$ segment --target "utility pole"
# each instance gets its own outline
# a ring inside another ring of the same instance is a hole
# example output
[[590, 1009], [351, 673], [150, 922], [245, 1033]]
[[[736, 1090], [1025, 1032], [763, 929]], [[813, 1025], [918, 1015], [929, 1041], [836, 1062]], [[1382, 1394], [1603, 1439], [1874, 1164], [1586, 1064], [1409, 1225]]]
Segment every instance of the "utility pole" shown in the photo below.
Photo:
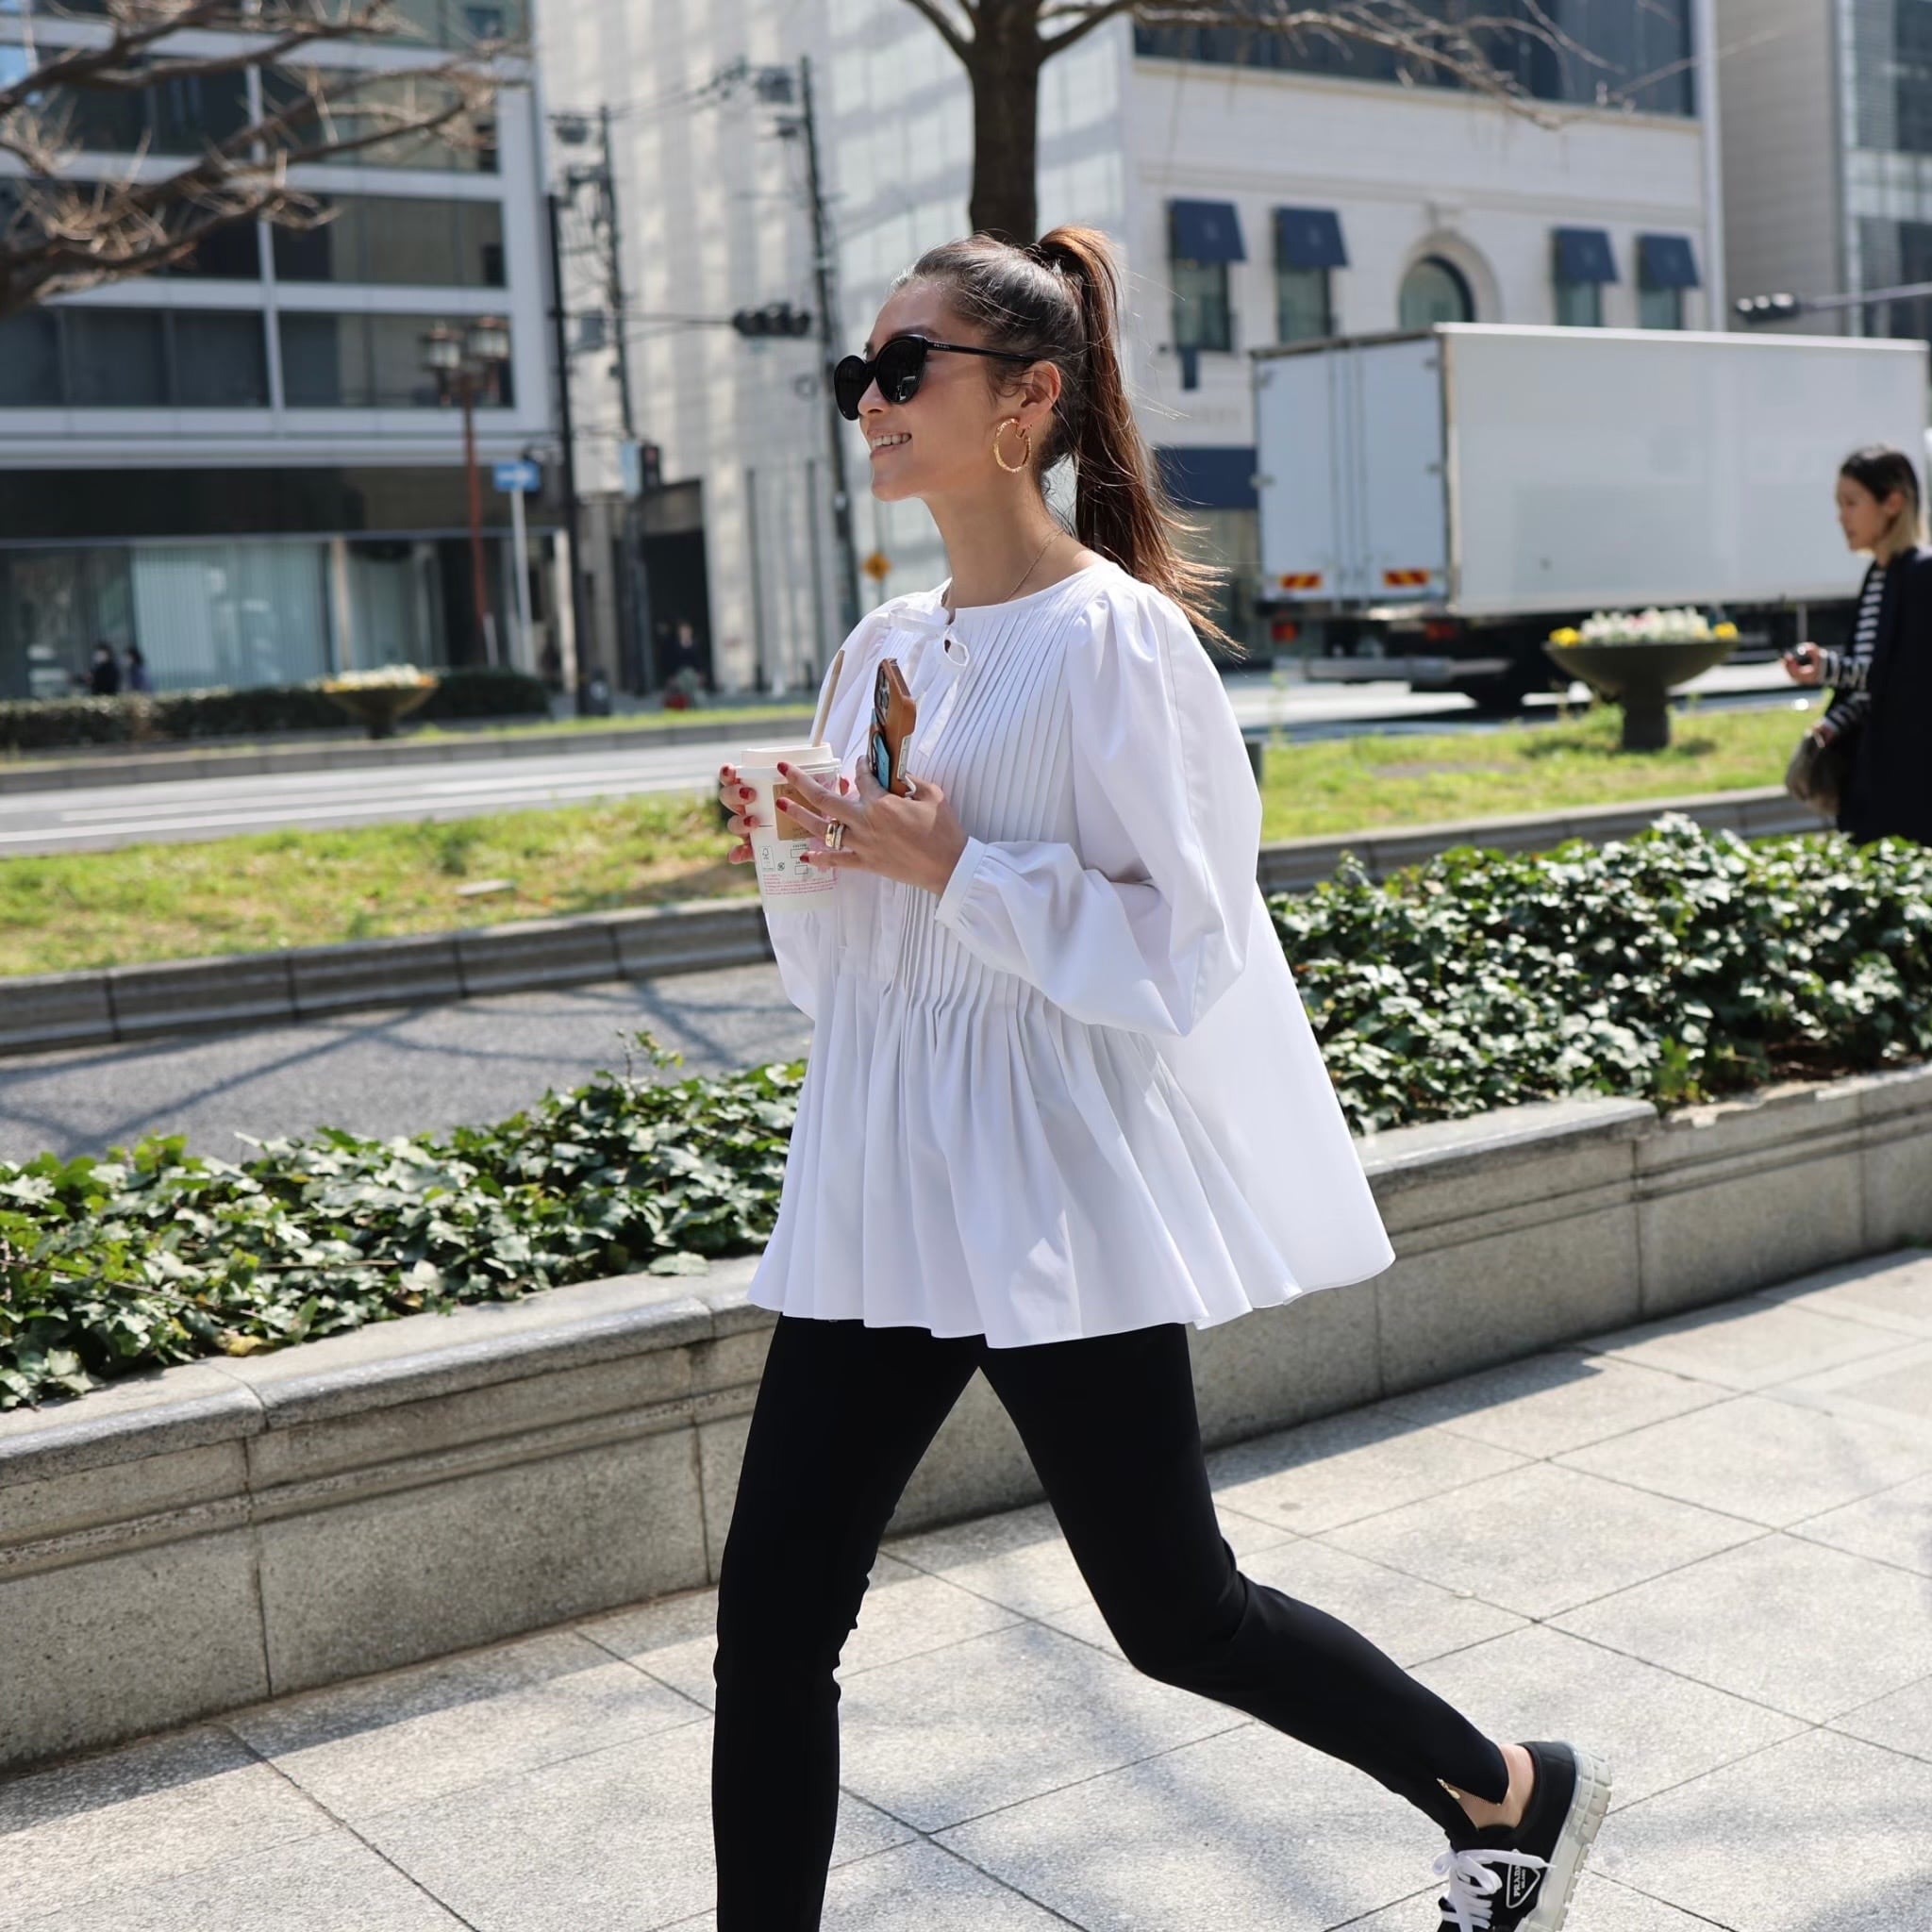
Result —
[[570, 375], [571, 362], [562, 267], [560, 200], [553, 190], [545, 194], [553, 291], [552, 313], [559, 391], [559, 429], [561, 443], [561, 483], [569, 568], [569, 589], [576, 658], [578, 705], [588, 678], [587, 655], [592, 651], [592, 641], [586, 616]]
[[799, 58], [802, 129], [806, 152], [808, 190], [810, 207], [818, 316], [828, 425], [828, 459], [837, 545], [841, 631], [848, 634], [859, 622], [858, 569], [852, 504], [846, 481], [844, 423], [837, 407], [830, 375], [839, 354], [840, 315], [836, 288], [836, 265], [830, 226], [822, 188], [809, 55]]
[[615, 189], [610, 110], [607, 104], [599, 108], [601, 145], [600, 188], [607, 258], [608, 303], [613, 319], [616, 373], [623, 434], [626, 441], [635, 441], [634, 421], [622, 267], [621, 240]]
[[[616, 192], [610, 109], [606, 104], [599, 108], [601, 161], [597, 178], [606, 258], [607, 303], [610, 311], [622, 435], [625, 445], [637, 442], [622, 261], [622, 239]], [[620, 543], [623, 572], [621, 620], [627, 617], [627, 637], [620, 640], [625, 686], [641, 691], [654, 686], [649, 588], [641, 555], [638, 503], [625, 494], [621, 512]]]

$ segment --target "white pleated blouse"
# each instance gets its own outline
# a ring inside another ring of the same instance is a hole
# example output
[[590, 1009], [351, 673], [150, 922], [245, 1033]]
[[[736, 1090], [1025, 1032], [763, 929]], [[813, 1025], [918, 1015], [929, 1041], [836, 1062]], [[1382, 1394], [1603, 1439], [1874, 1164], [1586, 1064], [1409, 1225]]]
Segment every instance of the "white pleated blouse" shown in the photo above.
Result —
[[1256, 880], [1260, 808], [1240, 730], [1220, 678], [1177, 605], [1110, 563], [1096, 563], [1033, 595], [945, 615], [941, 591], [897, 599], [871, 612], [853, 632], [826, 735], [851, 774], [863, 752], [876, 663], [895, 655], [919, 706], [907, 768], [943, 786], [971, 838], [943, 895], [845, 868], [827, 910], [766, 909], [786, 993], [815, 1024], [775, 1227], [749, 1291], [754, 1303], [790, 1314], [982, 1336], [994, 1347], [1041, 1343], [1180, 1321], [1202, 1326], [1380, 1272], [1393, 1255]]

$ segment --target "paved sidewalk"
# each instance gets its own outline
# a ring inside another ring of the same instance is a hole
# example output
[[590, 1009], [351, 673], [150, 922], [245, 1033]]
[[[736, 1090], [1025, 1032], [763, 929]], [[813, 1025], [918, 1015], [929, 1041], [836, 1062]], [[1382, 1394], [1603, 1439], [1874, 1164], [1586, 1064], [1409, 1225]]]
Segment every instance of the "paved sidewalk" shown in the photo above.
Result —
[[[1249, 1574], [1347, 1618], [1496, 1735], [1586, 1738], [1612, 1760], [1614, 1806], [1573, 1908], [1569, 1932], [1932, 1932], [1932, 1256], [1918, 1250], [1624, 1332], [1242, 1445], [1213, 1458], [1225, 1530]], [[0, 1786], [0, 1891], [6, 1925], [52, 1932], [622, 1932], [708, 1926], [709, 1595], [700, 1592], [239, 1715]], [[1038, 1508], [899, 1541], [882, 1557], [843, 1671], [843, 1798], [827, 1932], [1434, 1932], [1436, 1828], [1366, 1777], [1227, 1710], [1139, 1677], [1115, 1654], [1046, 1511]]]

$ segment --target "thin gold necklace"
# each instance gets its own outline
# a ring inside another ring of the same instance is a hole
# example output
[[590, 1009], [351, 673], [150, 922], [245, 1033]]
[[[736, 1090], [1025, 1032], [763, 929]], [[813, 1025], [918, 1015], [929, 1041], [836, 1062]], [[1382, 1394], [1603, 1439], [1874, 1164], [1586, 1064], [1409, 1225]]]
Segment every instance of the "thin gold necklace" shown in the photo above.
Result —
[[[1067, 533], [1056, 527], [1051, 532], [1003, 602], [1012, 600], [1036, 568], [1047, 550], [1058, 537]], [[947, 612], [949, 641], [951, 625], [957, 615], [957, 608], [952, 602], [952, 583], [948, 583]]]

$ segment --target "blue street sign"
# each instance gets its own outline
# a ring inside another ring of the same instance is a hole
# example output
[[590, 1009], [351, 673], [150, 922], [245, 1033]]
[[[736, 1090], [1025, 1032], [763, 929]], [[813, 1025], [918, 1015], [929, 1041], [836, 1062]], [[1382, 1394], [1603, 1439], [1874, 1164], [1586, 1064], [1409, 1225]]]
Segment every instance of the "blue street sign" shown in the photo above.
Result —
[[497, 461], [493, 467], [494, 489], [500, 492], [515, 492], [535, 493], [541, 489], [541, 475], [540, 464], [533, 460], [525, 458]]

